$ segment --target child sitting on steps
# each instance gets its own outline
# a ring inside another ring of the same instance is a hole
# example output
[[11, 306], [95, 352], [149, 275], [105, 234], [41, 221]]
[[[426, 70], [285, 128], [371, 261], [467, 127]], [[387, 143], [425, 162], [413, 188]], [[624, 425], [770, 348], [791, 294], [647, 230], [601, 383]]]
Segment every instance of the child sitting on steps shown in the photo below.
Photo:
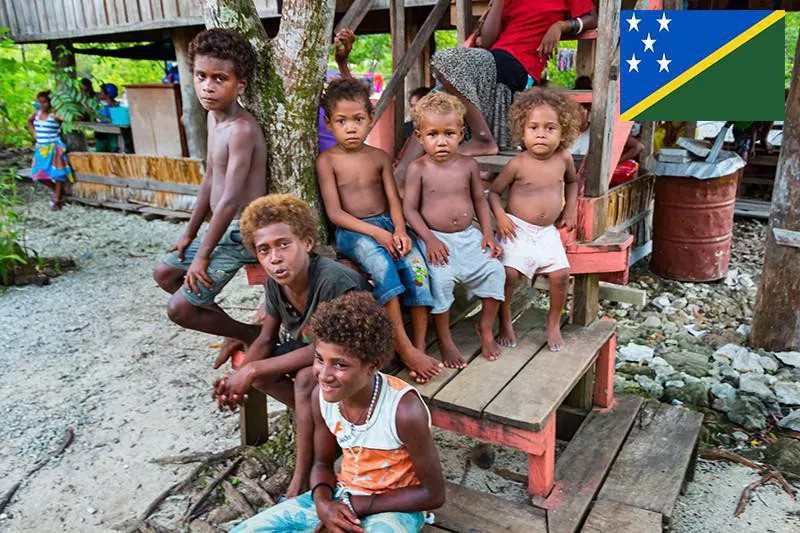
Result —
[[[437, 450], [432, 438], [430, 415], [417, 390], [401, 380], [378, 371], [390, 356], [393, 348], [392, 324], [384, 310], [368, 293], [355, 291], [320, 305], [311, 321], [310, 332], [314, 339], [314, 374], [318, 383], [311, 397], [314, 421], [314, 458], [310, 491], [272, 507], [233, 528], [231, 533], [280, 532], [385, 532], [408, 533], [420, 531], [424, 524], [423, 511], [439, 508], [445, 499], [445, 485]], [[339, 475], [333, 469], [340, 447], [343, 455]]]
[[[455, 97], [444, 93], [430, 93], [416, 104], [414, 116], [415, 133], [426, 154], [409, 165], [405, 185], [404, 212], [411, 226], [423, 240], [427, 255], [435, 304], [432, 310], [440, 349], [445, 366], [462, 369], [467, 363], [454, 341], [449, 328], [449, 310], [454, 300], [453, 291], [456, 282], [467, 287], [467, 296], [482, 298], [482, 312], [478, 325], [482, 356], [493, 361], [502, 353], [494, 338], [492, 328], [500, 304], [504, 299], [503, 287], [505, 280], [503, 266], [496, 258], [502, 255], [502, 249], [493, 239], [489, 209], [479, 177], [479, 167], [474, 158], [456, 153], [464, 134], [463, 119], [466, 107]], [[481, 231], [472, 226], [473, 217], [477, 214]]]
[[[316, 160], [321, 192], [328, 217], [336, 226], [336, 247], [339, 252], [369, 274], [375, 284], [374, 296], [385, 308], [394, 325], [396, 351], [417, 382], [425, 382], [435, 377], [440, 371], [442, 364], [424, 353], [426, 341], [428, 310], [433, 304], [428, 272], [423, 255], [407, 231], [401, 203], [392, 174], [391, 158], [384, 151], [363, 144], [373, 118], [369, 90], [361, 81], [351, 78], [342, 78], [331, 81], [321, 100], [326, 114], [325, 123], [336, 139], [337, 145], [323, 153]], [[413, 344], [405, 332], [400, 300], [410, 310]]]
[[[506, 165], [491, 186], [489, 199], [497, 222], [497, 236], [504, 249], [503, 263], [506, 271], [505, 301], [501, 307], [501, 325], [497, 341], [504, 346], [516, 346], [509, 301], [517, 282], [524, 276], [533, 282], [538, 273], [548, 274], [550, 282], [550, 310], [546, 319], [548, 346], [551, 351], [560, 351], [565, 346], [560, 330], [561, 313], [566, 299], [570, 266], [557, 228], [574, 229], [576, 222], [576, 209], [578, 190], [578, 180], [573, 158], [567, 148], [578, 136], [580, 124], [580, 116], [577, 104], [560, 94], [548, 89], [534, 88], [518, 96], [510, 111], [511, 132], [524, 146], [525, 150]], [[507, 209], [502, 208], [501, 194], [509, 188]]]

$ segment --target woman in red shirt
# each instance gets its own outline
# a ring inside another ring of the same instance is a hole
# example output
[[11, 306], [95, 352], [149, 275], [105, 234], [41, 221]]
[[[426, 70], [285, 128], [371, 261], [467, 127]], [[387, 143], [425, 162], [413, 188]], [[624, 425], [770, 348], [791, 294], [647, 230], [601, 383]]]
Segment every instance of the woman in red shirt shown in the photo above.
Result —
[[[597, 27], [597, 15], [592, 0], [492, 0], [482, 24], [477, 28], [478, 37], [473, 48], [460, 47], [442, 50], [434, 55], [432, 62], [436, 77], [443, 90], [458, 97], [467, 107], [466, 121], [472, 138], [463, 144], [460, 151], [467, 155], [490, 155], [510, 146], [507, 122], [507, 114], [512, 94], [539, 83], [548, 58], [556, 48], [562, 36], [574, 35]], [[403, 170], [408, 163], [423, 153], [413, 136], [407, 148], [399, 165], [398, 179], [402, 182]]]

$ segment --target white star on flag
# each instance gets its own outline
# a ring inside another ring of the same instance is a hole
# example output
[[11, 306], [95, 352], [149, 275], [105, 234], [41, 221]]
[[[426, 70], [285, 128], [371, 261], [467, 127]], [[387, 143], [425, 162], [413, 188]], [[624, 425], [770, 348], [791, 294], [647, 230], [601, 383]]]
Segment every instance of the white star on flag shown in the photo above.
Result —
[[660, 19], [656, 19], [659, 24], [659, 32], [663, 30], [668, 31], [669, 31], [669, 23], [670, 23], [672, 19], [667, 19], [666, 16], [665, 12], [662, 12], [662, 16]]
[[627, 59], [626, 61], [629, 65], [629, 72], [635, 71], [639, 73], [638, 66], [641, 61], [636, 58], [634, 53], [633, 55], [632, 53], [632, 57], [631, 59]]
[[652, 39], [650, 33], [648, 33], [646, 39], [642, 40], [642, 41], [645, 46], [644, 50], [645, 52], [649, 50], [654, 52], [654, 50], [653, 46], [656, 41], [657, 40]]
[[659, 65], [659, 72], [665, 71], [669, 72], [668, 64], [671, 63], [671, 60], [666, 59], [666, 58], [665, 54], [662, 54], [662, 58], [660, 60], [656, 60]]
[[627, 31], [633, 31], [634, 29], [639, 32], [639, 27], [638, 25], [641, 20], [636, 18], [634, 13], [632, 13], [631, 18], [626, 20], [629, 24], [629, 30]]

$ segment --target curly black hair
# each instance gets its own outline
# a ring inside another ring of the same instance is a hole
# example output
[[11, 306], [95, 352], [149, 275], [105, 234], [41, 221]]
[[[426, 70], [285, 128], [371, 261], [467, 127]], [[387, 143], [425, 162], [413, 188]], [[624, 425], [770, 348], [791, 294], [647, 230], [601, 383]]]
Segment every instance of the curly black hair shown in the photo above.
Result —
[[272, 194], [255, 199], [245, 208], [240, 219], [240, 232], [242, 243], [250, 252], [255, 254], [255, 248], [254, 235], [256, 231], [271, 224], [284, 223], [288, 225], [296, 236], [302, 240], [308, 239], [317, 240], [317, 226], [315, 217], [309, 205], [301, 199], [288, 194]]
[[51, 100], [51, 91], [49, 90], [41, 90], [43, 91], [39, 91], [36, 95], [36, 99], [38, 100], [40, 98], [45, 98], [49, 103]]
[[324, 91], [321, 99], [321, 103], [328, 118], [332, 115], [333, 109], [338, 102], [342, 100], [347, 100], [355, 102], [362, 101], [370, 117], [373, 115], [373, 107], [370, 98], [370, 88], [363, 82], [353, 78], [338, 78], [331, 81]]
[[211, 29], [200, 32], [191, 42], [189, 46], [189, 64], [192, 72], [194, 68], [194, 64], [196, 56], [206, 56], [222, 60], [229, 60], [233, 63], [236, 76], [240, 79], [250, 80], [255, 69], [256, 57], [253, 47], [241, 34], [233, 30], [221, 29]]
[[310, 331], [315, 340], [337, 345], [367, 364], [376, 363], [379, 369], [393, 354], [394, 339], [392, 323], [383, 307], [373, 297], [369, 292], [352, 291], [319, 305], [310, 322]]
[[580, 117], [578, 104], [572, 100], [562, 92], [546, 88], [534, 87], [518, 95], [511, 107], [509, 113], [509, 129], [515, 142], [522, 144], [522, 139], [524, 135], [525, 125], [531, 112], [535, 108], [543, 105], [551, 107], [557, 114], [562, 131], [560, 143], [558, 149], [566, 149], [576, 140], [580, 133]]

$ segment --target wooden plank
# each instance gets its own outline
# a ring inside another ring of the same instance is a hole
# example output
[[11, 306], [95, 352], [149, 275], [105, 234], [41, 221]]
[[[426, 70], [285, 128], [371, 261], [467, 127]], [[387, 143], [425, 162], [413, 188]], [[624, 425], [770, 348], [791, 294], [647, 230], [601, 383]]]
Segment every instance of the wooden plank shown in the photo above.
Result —
[[350, 29], [355, 32], [362, 20], [371, 9], [374, 2], [374, 0], [355, 0], [350, 6], [345, 14], [336, 26], [334, 30], [334, 35], [342, 29]]
[[149, 0], [139, 0], [139, 5], [141, 20], [145, 22], [154, 20], [154, 16]]
[[771, 203], [764, 201], [737, 199], [735, 206], [734, 215], [762, 219], [769, 219], [771, 210]]
[[455, 0], [457, 38], [458, 44], [463, 44], [472, 32], [472, 0]]
[[575, 289], [573, 297], [573, 323], [580, 325], [589, 325], [596, 320], [599, 303], [599, 274], [583, 274], [575, 276]]
[[547, 533], [547, 526], [545, 518], [530, 506], [517, 504], [508, 500], [451, 483], [446, 483], [446, 503], [439, 509], [434, 511], [436, 518], [436, 526], [450, 531], [476, 533], [494, 533], [503, 531], [519, 533]]
[[781, 228], [773, 227], [772, 230], [775, 241], [777, 245], [782, 246], [796, 248], [800, 248], [800, 232]]
[[245, 403], [240, 410], [240, 441], [242, 445], [260, 445], [267, 441], [269, 436], [267, 405], [267, 399], [264, 393], [252, 387], [248, 393]]
[[92, 12], [97, 14], [97, 24], [98, 28], [102, 28], [109, 25], [109, 19], [108, 12], [106, 7], [105, 0], [94, 0], [94, 9]]
[[[141, 18], [139, 6], [139, 1], [127, 1], [126, 4], [126, 14], [128, 23], [137, 23], [141, 22]], [[178, 15], [176, 11], [175, 18], [178, 18]]]
[[130, 127], [123, 127], [107, 123], [94, 122], [82, 121], [74, 122], [74, 127], [90, 129], [96, 132], [115, 134], [119, 135], [125, 130], [130, 130]]
[[155, 191], [182, 194], [197, 195], [199, 191], [199, 185], [180, 183], [166, 182], [144, 178], [130, 177], [106, 176], [79, 172], [75, 172], [76, 181], [107, 185], [112, 186], [151, 190]]
[[575, 385], [596, 359], [599, 350], [614, 332], [615, 321], [599, 320], [587, 327], [568, 325], [561, 330], [566, 346], [561, 352], [552, 352], [543, 348], [484, 410], [484, 417], [494, 421], [533, 431], [539, 431], [547, 419], [552, 415]]
[[392, 64], [393, 68], [392, 83], [398, 78], [395, 87], [393, 130], [394, 147], [392, 155], [396, 155], [402, 147], [405, 112], [406, 92], [405, 88], [406, 84], [405, 78], [407, 71], [399, 75], [398, 68], [406, 52], [406, 23], [405, 0], [390, 0], [390, 20], [392, 47]]
[[595, 410], [588, 416], [559, 458], [556, 467], [556, 483], [549, 497], [540, 505], [548, 511], [549, 533], [572, 533], [577, 531], [594, 497], [624, 442], [627, 435], [643, 403], [643, 398], [630, 395], [621, 396], [616, 406], [610, 410]]
[[416, 58], [421, 52], [434, 32], [443, 15], [449, 7], [450, 0], [438, 0], [421, 27], [419, 33], [415, 37], [410, 47], [399, 63], [394, 68], [393, 76], [390, 81], [384, 89], [375, 110], [374, 116], [373, 125], [377, 122], [381, 115], [388, 105], [390, 100], [398, 93], [398, 89], [402, 86], [401, 82], [409, 70], [412, 64]]
[[591, 366], [569, 393], [564, 401], [564, 405], [582, 409], [591, 409], [593, 402], [595, 377], [594, 366]]
[[703, 418], [702, 414], [689, 410], [655, 402], [648, 402], [641, 411], [638, 421], [633, 427], [600, 492], [598, 499], [617, 502], [662, 514], [666, 523], [670, 522], [674, 504], [679, 494], [694, 454]]
[[141, 207], [139, 210], [140, 213], [145, 214], [149, 214], [167, 217], [187, 220], [191, 218], [191, 213], [187, 212], [147, 206], [149, 207]]
[[581, 532], [586, 533], [662, 533], [662, 516], [656, 513], [614, 502], [600, 501], [595, 504]]
[[530, 308], [514, 323], [518, 341], [516, 348], [504, 348], [501, 357], [494, 361], [489, 361], [482, 357], [477, 357], [432, 398], [432, 404], [450, 410], [477, 417], [482, 415], [483, 410], [525, 365], [547, 342], [546, 332], [543, 326], [545, 313], [543, 310]]

